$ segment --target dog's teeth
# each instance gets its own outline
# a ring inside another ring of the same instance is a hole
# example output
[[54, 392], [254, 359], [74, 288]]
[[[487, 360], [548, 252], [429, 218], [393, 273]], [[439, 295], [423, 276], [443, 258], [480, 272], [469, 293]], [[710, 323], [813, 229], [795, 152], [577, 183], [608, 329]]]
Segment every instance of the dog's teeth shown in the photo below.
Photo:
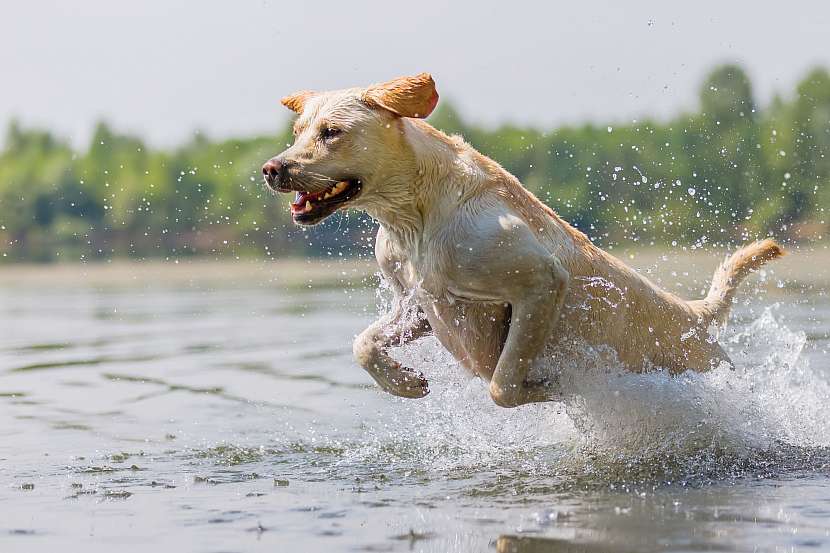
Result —
[[323, 197], [323, 199], [327, 199], [333, 196], [333, 194], [326, 192]]
[[307, 200], [305, 205], [304, 212], [309, 212], [312, 210], [312, 206], [311, 202]]

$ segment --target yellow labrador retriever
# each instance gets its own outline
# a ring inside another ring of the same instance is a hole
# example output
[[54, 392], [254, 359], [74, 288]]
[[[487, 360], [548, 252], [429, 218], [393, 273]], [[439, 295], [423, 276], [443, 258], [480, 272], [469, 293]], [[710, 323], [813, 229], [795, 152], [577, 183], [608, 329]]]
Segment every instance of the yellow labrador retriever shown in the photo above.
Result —
[[765, 240], [748, 245], [729, 257], [715, 272], [710, 290], [704, 299], [686, 301], [662, 289], [592, 243], [520, 184], [512, 174], [456, 136], [447, 136], [422, 120], [433, 111], [439, 98], [431, 75], [421, 74], [367, 87], [325, 92], [302, 91], [281, 99], [283, 104], [300, 115], [294, 124], [295, 144], [262, 166], [267, 186], [275, 192], [296, 192], [291, 210], [295, 223], [310, 226], [347, 207], [364, 210], [381, 224], [376, 239], [376, 255], [382, 273], [395, 290], [395, 308], [354, 339], [354, 356], [385, 391], [413, 399], [428, 394], [428, 383], [421, 374], [394, 361], [387, 349], [432, 332], [459, 362], [488, 381], [490, 394], [498, 405], [508, 407], [552, 399], [555, 395], [547, 382], [529, 381], [529, 372], [546, 347], [564, 349], [576, 343], [610, 346], [624, 365], [634, 372], [656, 366], [677, 373], [690, 369], [704, 371], [730, 361], [710, 333], [710, 325], [725, 322], [738, 284], [749, 272], [784, 253], [774, 241]]

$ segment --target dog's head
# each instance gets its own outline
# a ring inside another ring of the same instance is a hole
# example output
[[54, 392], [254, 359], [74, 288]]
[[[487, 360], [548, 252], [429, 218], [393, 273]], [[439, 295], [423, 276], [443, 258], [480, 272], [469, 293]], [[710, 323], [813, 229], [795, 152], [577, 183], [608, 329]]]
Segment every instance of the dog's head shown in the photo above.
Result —
[[431, 113], [439, 99], [433, 79], [429, 74], [424, 73], [416, 76], [404, 77], [367, 87], [327, 92], [301, 91], [281, 99], [284, 105], [299, 114], [294, 124], [294, 144], [265, 163], [262, 169], [266, 185], [275, 192], [296, 192], [291, 208], [294, 223], [312, 225], [321, 221], [339, 209], [347, 206], [360, 207], [371, 195], [374, 188], [382, 185], [380, 176], [400, 160], [403, 144], [400, 117], [423, 118]]

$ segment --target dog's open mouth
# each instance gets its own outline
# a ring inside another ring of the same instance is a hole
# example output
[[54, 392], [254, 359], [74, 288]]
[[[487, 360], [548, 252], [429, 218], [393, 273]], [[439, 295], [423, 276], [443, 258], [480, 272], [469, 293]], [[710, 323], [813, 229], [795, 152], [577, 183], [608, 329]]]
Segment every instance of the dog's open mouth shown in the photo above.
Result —
[[314, 224], [323, 220], [349, 201], [354, 199], [360, 192], [362, 187], [361, 181], [357, 179], [342, 180], [325, 191], [315, 193], [297, 192], [295, 199], [290, 206], [294, 222], [300, 224]]

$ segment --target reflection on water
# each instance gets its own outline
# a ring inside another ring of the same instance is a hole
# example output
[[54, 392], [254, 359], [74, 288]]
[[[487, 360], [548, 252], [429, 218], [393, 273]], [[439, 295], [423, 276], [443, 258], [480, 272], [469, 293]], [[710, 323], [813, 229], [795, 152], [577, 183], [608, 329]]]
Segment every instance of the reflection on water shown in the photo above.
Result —
[[678, 376], [623, 374], [604, 357], [582, 347], [579, 358], [552, 360], [547, 368], [560, 371], [567, 402], [502, 410], [491, 403], [482, 382], [468, 378], [432, 338], [395, 352], [428, 375], [432, 393], [422, 400], [401, 400], [380, 393], [351, 359], [350, 339], [374, 316], [376, 299], [373, 289], [286, 289], [262, 281], [184, 281], [162, 287], [139, 284], [92, 285], [78, 279], [48, 287], [20, 282], [0, 292], [0, 464], [0, 542], [5, 550], [143, 550], [159, 546], [198, 551], [294, 550], [563, 552], [578, 551], [822, 550], [830, 548], [830, 388], [827, 356], [830, 304], [823, 293], [792, 291], [772, 309], [740, 307], [723, 339], [739, 370]]
[[514, 535], [501, 535], [496, 541], [495, 546], [497, 553], [605, 553], [627, 551], [615, 545], [578, 542], [579, 541], [547, 537], [518, 536]]

